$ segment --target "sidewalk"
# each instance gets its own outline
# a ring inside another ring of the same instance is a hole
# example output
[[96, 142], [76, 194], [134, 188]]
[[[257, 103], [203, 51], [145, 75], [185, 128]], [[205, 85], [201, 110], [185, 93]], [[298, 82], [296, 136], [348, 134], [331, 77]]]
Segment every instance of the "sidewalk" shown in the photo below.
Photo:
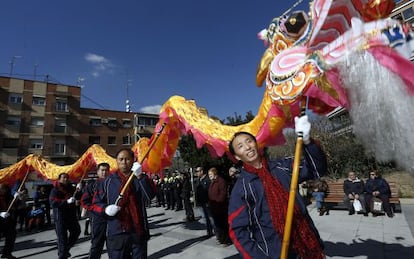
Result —
[[[363, 215], [348, 215], [347, 211], [339, 210], [331, 210], [329, 216], [320, 216], [312, 204], [308, 208], [322, 238], [325, 242], [327, 258], [348, 258], [391, 259], [395, 258], [404, 259], [412, 258], [414, 254], [414, 238], [409, 226], [414, 224], [414, 205], [402, 203], [402, 213], [396, 213], [394, 218], [389, 218], [385, 216], [373, 217], [363, 217]], [[148, 209], [149, 220], [151, 227], [151, 237], [148, 254], [150, 259], [165, 258], [195, 258], [199, 259], [240, 258], [234, 246], [223, 247], [216, 244], [215, 237], [206, 238], [204, 226], [198, 222], [186, 223], [182, 221], [184, 217], [184, 211], [177, 212], [153, 207]], [[56, 235], [53, 229], [32, 234], [19, 234], [16, 240], [16, 245], [14, 255], [20, 258], [57, 258], [56, 241]], [[89, 237], [84, 237], [82, 233], [78, 244], [71, 250], [72, 258], [87, 258], [90, 242]], [[80, 221], [83, 234], [84, 220]], [[4, 246], [4, 239], [1, 240], [0, 246]], [[105, 252], [102, 257], [104, 259], [108, 258]]]

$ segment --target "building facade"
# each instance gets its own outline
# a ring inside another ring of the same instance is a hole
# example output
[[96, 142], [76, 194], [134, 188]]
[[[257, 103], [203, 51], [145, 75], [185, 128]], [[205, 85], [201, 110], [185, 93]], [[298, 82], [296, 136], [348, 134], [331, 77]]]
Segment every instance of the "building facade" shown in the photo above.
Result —
[[[396, 5], [391, 14], [390, 17], [401, 20], [405, 23], [407, 23], [411, 24], [412, 29], [414, 30], [414, 0], [398, 0], [400, 1], [395, 1]], [[413, 52], [410, 58], [410, 60], [414, 62], [414, 52]]]
[[140, 137], [151, 137], [158, 119], [158, 114], [151, 114], [83, 108], [80, 106], [81, 96], [81, 87], [52, 83], [6, 77], [0, 77], [0, 168], [4, 168], [16, 162], [30, 154], [39, 154], [51, 162], [60, 165], [72, 164], [93, 144], [100, 144], [109, 155], [113, 155], [122, 147], [132, 147]]

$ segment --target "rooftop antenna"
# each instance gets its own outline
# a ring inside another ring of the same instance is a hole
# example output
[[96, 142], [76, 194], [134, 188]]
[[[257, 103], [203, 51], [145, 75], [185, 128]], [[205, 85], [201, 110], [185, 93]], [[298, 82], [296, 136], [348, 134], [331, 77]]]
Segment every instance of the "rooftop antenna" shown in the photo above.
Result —
[[129, 95], [129, 87], [132, 81], [133, 80], [127, 80], [126, 89], [126, 112], [131, 112], [130, 106]]
[[78, 77], [77, 82], [77, 86], [81, 88], [85, 87], [84, 86], [83, 82], [85, 81], [85, 78], [81, 77]]
[[36, 63], [35, 65], [34, 63], [34, 81], [38, 80], [37, 79], [37, 67], [40, 65]]
[[22, 56], [13, 56], [10, 61], [9, 63], [10, 65], [10, 77], [12, 77], [14, 68], [15, 60], [18, 58], [22, 58]]

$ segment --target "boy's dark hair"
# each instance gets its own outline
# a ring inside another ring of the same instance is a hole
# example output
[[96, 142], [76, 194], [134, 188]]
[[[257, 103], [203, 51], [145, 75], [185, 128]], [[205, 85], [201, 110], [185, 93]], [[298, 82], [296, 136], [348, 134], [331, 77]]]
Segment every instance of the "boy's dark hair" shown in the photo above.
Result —
[[69, 176], [69, 174], [65, 172], [63, 172], [58, 175], [58, 179], [61, 179], [62, 176], [65, 175]]
[[248, 132], [242, 131], [238, 132], [236, 132], [233, 136], [229, 143], [228, 148], [230, 153], [231, 153], [234, 157], [235, 153], [234, 149], [232, 145], [235, 138], [240, 135], [248, 135], [256, 142], [257, 142], [256, 137], [252, 134]]
[[97, 166], [97, 170], [98, 169], [101, 167], [105, 167], [109, 169], [110, 169], [110, 165], [108, 163], [104, 162], [101, 163], [100, 162]]

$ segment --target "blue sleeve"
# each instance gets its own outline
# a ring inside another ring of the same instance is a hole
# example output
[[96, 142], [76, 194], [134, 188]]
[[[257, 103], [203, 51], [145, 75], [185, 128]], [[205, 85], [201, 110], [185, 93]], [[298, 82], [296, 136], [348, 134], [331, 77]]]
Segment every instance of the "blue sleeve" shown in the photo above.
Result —
[[154, 182], [146, 175], [144, 173], [141, 179], [139, 179], [139, 184], [141, 192], [144, 198], [150, 201], [151, 200], [155, 197], [155, 187]]
[[50, 204], [52, 208], [57, 208], [66, 207], [68, 206], [67, 199], [59, 197], [58, 192], [56, 188], [53, 188], [51, 191], [49, 198]]
[[[307, 145], [304, 145], [300, 167], [298, 183], [305, 182], [303, 181], [320, 178], [321, 176], [325, 175], [327, 168], [326, 157], [324, 153], [320, 147], [311, 139], [311, 143]], [[279, 168], [283, 171], [291, 176], [293, 172], [294, 157], [286, 158], [279, 161]]]
[[303, 153], [304, 161], [303, 161], [300, 173], [300, 183], [306, 180], [319, 178], [324, 175], [325, 175], [327, 170], [327, 166], [326, 157], [320, 146], [316, 144], [312, 139], [309, 145], [304, 145], [304, 149]]
[[87, 210], [92, 210], [92, 201], [94, 193], [93, 189], [93, 185], [94, 183], [92, 182], [86, 186], [85, 190], [80, 200], [80, 202], [81, 206]]
[[247, 201], [243, 198], [245, 196], [239, 191], [240, 187], [237, 188], [237, 182], [235, 187], [234, 187], [230, 198], [229, 207], [228, 221], [229, 225], [229, 234], [235, 246], [243, 258], [267, 258], [266, 254], [260, 249], [255, 240], [251, 237], [250, 228], [251, 228], [250, 223]]
[[90, 208], [90, 210], [98, 215], [104, 216], [105, 215], [104, 211], [106, 206], [108, 205], [107, 202], [107, 198], [106, 187], [108, 183], [111, 180], [107, 177], [104, 181], [98, 182], [96, 186], [96, 190], [93, 195], [91, 203], [93, 204]]
[[389, 185], [386, 181], [385, 179], [381, 178], [381, 183], [378, 191], [382, 194], [390, 195], [390, 189]]

